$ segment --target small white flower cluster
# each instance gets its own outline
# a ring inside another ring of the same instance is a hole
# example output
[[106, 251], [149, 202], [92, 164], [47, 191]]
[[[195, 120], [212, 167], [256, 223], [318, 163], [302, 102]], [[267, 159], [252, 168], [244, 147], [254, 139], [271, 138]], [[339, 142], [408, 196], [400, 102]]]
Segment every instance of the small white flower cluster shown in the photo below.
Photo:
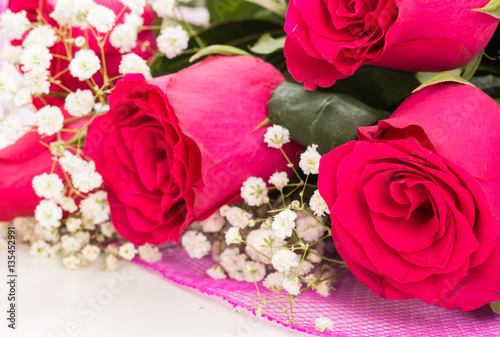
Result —
[[133, 13], [126, 14], [125, 17], [124, 23], [116, 26], [112, 31], [109, 37], [110, 44], [114, 47], [118, 49], [120, 53], [126, 53], [130, 52], [137, 46], [138, 36], [138, 31], [144, 23], [144, 21], [142, 17], [136, 13], [132, 12]]
[[250, 177], [244, 182], [241, 188], [241, 196], [248, 205], [253, 206], [259, 206], [269, 201], [268, 192], [266, 184], [262, 178], [254, 177]]
[[[261, 177], [251, 177], [242, 183], [241, 196], [247, 205], [239, 206], [223, 206], [220, 210], [185, 233], [182, 239], [182, 243], [189, 255], [198, 258], [207, 256], [211, 252], [215, 264], [206, 271], [207, 275], [216, 280], [227, 279], [250, 282], [262, 282], [262, 286], [271, 291], [279, 294], [283, 292], [286, 300], [293, 299], [309, 289], [322, 296], [328, 297], [334, 289], [333, 284], [334, 278], [339, 271], [325, 256], [325, 249], [331, 241], [331, 232], [326, 223], [326, 217], [330, 212], [318, 189], [308, 190], [315, 181], [304, 180], [294, 171], [300, 182], [289, 185], [290, 179], [287, 171], [277, 171], [268, 178], [268, 183], [277, 190], [279, 194], [269, 188]], [[317, 152], [317, 145], [313, 144], [301, 156], [299, 166], [305, 175], [318, 174], [321, 155]], [[290, 141], [290, 133], [284, 128], [276, 125], [268, 128], [263, 141], [270, 147], [279, 149]], [[329, 319], [323, 317], [316, 322], [316, 329], [322, 333], [333, 326]], [[283, 189], [295, 187], [290, 194], [285, 194]], [[293, 192], [298, 200], [289, 199]], [[265, 305], [266, 301], [263, 296], [261, 305]], [[303, 198], [312, 195], [308, 201]], [[292, 169], [291, 164], [287, 166]]]
[[65, 150], [59, 158], [59, 163], [65, 172], [66, 171], [71, 177], [72, 183], [74, 188], [84, 193], [87, 193], [101, 186], [103, 182], [101, 175], [96, 172], [95, 163], [92, 161], [87, 161], [81, 158], [67, 150]]
[[179, 25], [175, 26], [169, 26], [165, 27], [161, 30], [160, 34], [157, 39], [157, 44], [159, 51], [165, 54], [167, 58], [171, 59], [181, 54], [184, 50], [188, 48], [189, 36], [187, 32]]
[[268, 144], [269, 147], [279, 149], [285, 144], [290, 143], [290, 135], [289, 130], [279, 125], [274, 125], [269, 127], [264, 135], [264, 142]]

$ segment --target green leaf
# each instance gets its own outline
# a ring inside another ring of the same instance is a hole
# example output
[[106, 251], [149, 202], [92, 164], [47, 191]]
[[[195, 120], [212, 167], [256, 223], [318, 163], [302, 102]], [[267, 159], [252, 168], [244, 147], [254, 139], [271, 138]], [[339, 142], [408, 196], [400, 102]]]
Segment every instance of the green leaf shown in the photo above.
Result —
[[286, 16], [287, 6], [286, 2], [283, 0], [246, 0], [246, 1], [257, 4], [258, 5], [269, 10], [270, 11], [284, 18]]
[[475, 86], [463, 78], [457, 75], [450, 73], [446, 72], [442, 72], [444, 73], [440, 73], [421, 85], [414, 90], [413, 92], [415, 92], [424, 88], [428, 86], [440, 83], [447, 82], [453, 82], [468, 85]]
[[491, 74], [484, 76], [475, 76], [469, 81], [478, 88], [480, 89], [488, 95], [492, 97], [500, 97], [500, 78]]
[[245, 0], [209, 0], [206, 2], [206, 6], [210, 13], [211, 22], [218, 22], [232, 20], [239, 20], [253, 18], [256, 13], [261, 10], [261, 7], [255, 4], [250, 3]]
[[380, 109], [390, 109], [397, 106], [410, 95], [412, 91], [420, 85], [420, 82], [414, 77], [412, 73], [386, 68], [368, 65], [365, 65], [356, 71], [353, 76], [337, 81], [331, 89], [335, 92], [339, 92], [346, 93], [373, 107]]
[[234, 47], [226, 45], [214, 45], [203, 48], [195, 54], [189, 59], [189, 62], [192, 62], [204, 56], [215, 54], [228, 55], [250, 55], [250, 54], [241, 49]]
[[283, 49], [285, 41], [285, 36], [274, 39], [269, 33], [265, 33], [267, 34], [262, 35], [259, 39], [255, 45], [249, 48], [251, 51], [257, 54], [263, 54], [267, 55], [279, 50]]
[[500, 301], [496, 301], [498, 302], [494, 302], [490, 303], [490, 305], [492, 309], [496, 314], [500, 314]]
[[481, 53], [476, 54], [471, 61], [465, 67], [464, 71], [461, 76], [463, 78], [468, 81], [473, 77], [477, 70], [481, 62], [483, 54], [483, 52], [479, 52]]
[[485, 13], [490, 15], [498, 19], [500, 19], [500, 0], [491, 0], [485, 7], [478, 9], [474, 9], [472, 10], [477, 11]]
[[290, 132], [292, 138], [305, 146], [312, 144], [318, 144], [318, 152], [324, 154], [341, 145], [356, 138], [356, 131], [358, 127], [372, 125], [381, 120], [389, 117], [389, 113], [372, 108], [346, 94], [336, 94], [304, 90], [301, 85], [284, 82], [273, 93], [269, 105], [269, 117], [273, 123], [286, 127]]

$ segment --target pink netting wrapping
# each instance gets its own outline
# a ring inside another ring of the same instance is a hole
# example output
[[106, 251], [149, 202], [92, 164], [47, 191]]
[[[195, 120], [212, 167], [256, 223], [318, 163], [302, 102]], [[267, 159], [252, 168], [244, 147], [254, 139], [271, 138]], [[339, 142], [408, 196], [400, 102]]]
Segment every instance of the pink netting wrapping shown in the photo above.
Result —
[[[279, 322], [285, 326], [314, 335], [342, 337], [369, 336], [379, 337], [390, 336], [440, 336], [500, 336], [500, 315], [495, 315], [488, 306], [471, 312], [463, 312], [451, 311], [426, 304], [418, 300], [393, 301], [383, 299], [374, 294], [361, 284], [351, 275], [346, 274], [339, 277], [335, 285], [336, 289], [329, 298], [322, 297], [311, 291], [306, 292], [294, 301], [295, 320], [300, 326], [281, 323], [287, 320], [287, 315], [281, 311], [283, 304], [268, 304], [264, 309], [268, 314], [263, 316]], [[190, 287], [204, 293], [221, 297], [233, 305], [242, 308], [249, 308], [260, 302], [254, 284], [229, 280], [214, 280], [206, 275], [206, 270], [215, 263], [209, 257], [199, 260], [190, 258], [181, 246], [163, 252], [163, 259], [152, 265], [136, 258], [137, 263], [156, 270], [166, 278], [179, 284]], [[321, 316], [326, 316], [334, 322], [334, 331], [319, 333], [314, 330], [314, 320]], [[260, 292], [268, 299], [283, 298], [267, 290], [259, 284]]]

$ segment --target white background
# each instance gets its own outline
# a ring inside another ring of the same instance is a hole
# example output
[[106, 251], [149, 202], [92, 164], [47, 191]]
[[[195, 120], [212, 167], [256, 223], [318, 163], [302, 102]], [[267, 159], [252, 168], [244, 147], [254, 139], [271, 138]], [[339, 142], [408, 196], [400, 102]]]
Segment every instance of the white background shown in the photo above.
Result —
[[7, 327], [8, 294], [7, 281], [7, 255], [5, 251], [0, 253], [0, 336], [47, 337], [140, 337], [145, 336], [180, 337], [184, 336], [219, 337], [304, 337], [309, 335], [286, 328], [262, 318], [256, 318], [248, 312], [238, 314], [231, 305], [218, 298], [199, 293], [166, 280], [160, 275], [153, 271], [129, 262], [121, 261], [117, 273], [113, 273], [101, 271], [99, 262], [88, 267], [75, 271], [67, 271], [58, 260], [31, 257], [28, 253], [29, 245], [17, 245], [17, 296], [17, 329], [13, 331]]

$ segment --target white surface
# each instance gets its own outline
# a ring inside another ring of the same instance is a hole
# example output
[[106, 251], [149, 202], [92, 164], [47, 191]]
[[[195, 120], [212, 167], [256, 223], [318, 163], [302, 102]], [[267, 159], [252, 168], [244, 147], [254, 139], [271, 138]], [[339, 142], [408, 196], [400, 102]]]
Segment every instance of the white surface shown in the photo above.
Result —
[[[74, 271], [68, 271], [56, 260], [31, 257], [28, 253], [29, 247], [23, 244], [17, 246], [17, 296], [17, 329], [13, 331], [7, 327], [7, 267], [6, 252], [0, 252], [0, 336], [47, 337], [140, 337], [145, 336], [180, 337], [187, 336], [222, 337], [304, 337], [309, 335], [294, 331], [262, 318], [256, 318], [250, 313], [237, 314], [231, 305], [218, 298], [199, 293], [166, 280], [153, 271], [131, 263], [121, 261], [118, 273], [101, 272], [99, 263], [95, 263], [89, 267]], [[92, 300], [96, 304], [92, 308]]]

